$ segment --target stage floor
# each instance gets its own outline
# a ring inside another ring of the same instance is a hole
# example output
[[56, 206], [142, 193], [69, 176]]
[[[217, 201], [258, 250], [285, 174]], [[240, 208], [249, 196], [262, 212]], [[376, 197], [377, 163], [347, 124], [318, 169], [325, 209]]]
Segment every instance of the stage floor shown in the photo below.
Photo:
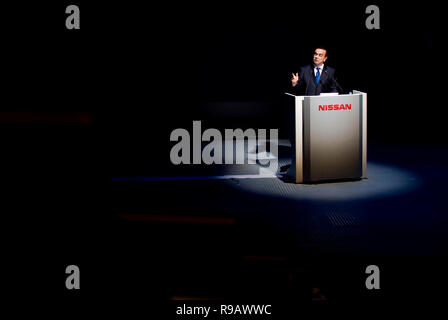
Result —
[[[367, 180], [298, 185], [284, 179], [282, 173], [290, 162], [288, 145], [281, 142], [278, 155], [278, 171], [269, 173], [254, 167], [220, 168], [166, 170], [150, 157], [137, 161], [129, 155], [122, 163], [103, 156], [94, 166], [81, 143], [75, 148], [55, 149], [53, 145], [44, 145], [55, 157], [53, 162], [35, 160], [31, 167], [25, 166], [27, 157], [21, 157], [25, 172], [39, 172], [38, 176], [12, 176], [10, 190], [28, 194], [26, 201], [21, 197], [13, 198], [16, 213], [9, 215], [14, 244], [9, 250], [16, 272], [32, 261], [41, 261], [39, 271], [43, 276], [37, 282], [49, 289], [48, 299], [58, 298], [60, 277], [53, 276], [57, 270], [75, 262], [85, 271], [83, 278], [89, 289], [84, 290], [83, 298], [93, 303], [98, 293], [111, 299], [207, 299], [291, 299], [304, 302], [318, 301], [321, 293], [327, 301], [341, 302], [372, 298], [363, 291], [366, 265], [377, 264], [384, 273], [385, 288], [379, 296], [393, 302], [397, 297], [416, 298], [427, 292], [446, 293], [441, 283], [446, 268], [447, 220], [446, 190], [448, 150], [440, 147], [424, 146], [369, 144], [368, 155]], [[27, 149], [17, 149], [17, 155], [43, 147], [35, 142]], [[69, 159], [74, 166], [68, 168], [61, 159]], [[78, 141], [80, 135], [76, 132], [72, 141]]]
[[[184, 216], [203, 217], [231, 217], [237, 225], [243, 222], [247, 227], [261, 223], [269, 229], [262, 237], [266, 238], [278, 233], [289, 237], [289, 245], [315, 247], [317, 251], [358, 254], [389, 255], [436, 255], [445, 253], [440, 245], [444, 234], [441, 222], [446, 221], [443, 181], [446, 177], [445, 162], [447, 155], [446, 150], [429, 148], [420, 150], [411, 147], [371, 146], [369, 150], [368, 178], [356, 181], [336, 182], [313, 184], [295, 184], [285, 180], [282, 171], [290, 162], [286, 152], [279, 152], [279, 170], [274, 174], [258, 173], [244, 174], [254, 169], [241, 170], [240, 174], [220, 174], [216, 169], [213, 175], [172, 175], [121, 177], [112, 177], [110, 181], [110, 198], [117, 215], [135, 214], [148, 221], [148, 216], [168, 215], [180, 218]], [[430, 164], [424, 160], [432, 159]], [[133, 221], [139, 220], [133, 215]]]
[[[394, 274], [396, 288], [406, 283], [410, 270], [421, 270], [420, 280], [440, 271], [445, 262], [447, 237], [445, 231], [447, 206], [444, 194], [444, 187], [447, 174], [445, 168], [448, 152], [444, 148], [373, 145], [369, 147], [368, 178], [356, 181], [309, 184], [294, 184], [284, 179], [281, 172], [290, 162], [287, 149], [279, 149], [279, 170], [274, 174], [248, 174], [244, 169], [238, 174], [221, 174], [216, 171], [211, 175], [166, 175], [153, 176], [111, 177], [108, 184], [107, 203], [113, 218], [111, 237], [127, 258], [133, 256], [128, 252], [143, 252], [147, 250], [172, 272], [169, 276], [174, 279], [169, 296], [241, 297], [247, 295], [271, 295], [273, 288], [283, 288], [285, 295], [307, 296], [296, 287], [298, 279], [310, 287], [324, 286], [332, 299], [357, 296], [360, 284], [355, 272], [376, 261]], [[268, 272], [263, 282], [257, 282], [264, 272]], [[410, 269], [404, 273], [400, 273], [407, 265]], [[141, 255], [137, 261], [147, 261]]]

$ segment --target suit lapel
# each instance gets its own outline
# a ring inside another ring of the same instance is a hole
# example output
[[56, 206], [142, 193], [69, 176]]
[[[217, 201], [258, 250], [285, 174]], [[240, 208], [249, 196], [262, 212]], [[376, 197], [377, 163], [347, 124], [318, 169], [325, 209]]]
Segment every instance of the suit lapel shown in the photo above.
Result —
[[310, 71], [311, 79], [313, 79], [313, 83], [314, 85], [316, 84], [316, 80], [314, 72], [314, 65], [311, 65]]
[[327, 76], [328, 72], [327, 67], [325, 64], [324, 67], [321, 73], [321, 74], [320, 78], [319, 83], [323, 82], [327, 77], [328, 75]]

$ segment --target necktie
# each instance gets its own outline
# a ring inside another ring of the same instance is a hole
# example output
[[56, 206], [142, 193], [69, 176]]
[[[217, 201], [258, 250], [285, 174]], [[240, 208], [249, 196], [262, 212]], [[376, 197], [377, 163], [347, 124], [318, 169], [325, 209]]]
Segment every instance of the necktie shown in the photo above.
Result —
[[315, 77], [316, 81], [316, 85], [318, 84], [320, 77], [320, 67], [315, 68], [317, 69], [316, 75]]

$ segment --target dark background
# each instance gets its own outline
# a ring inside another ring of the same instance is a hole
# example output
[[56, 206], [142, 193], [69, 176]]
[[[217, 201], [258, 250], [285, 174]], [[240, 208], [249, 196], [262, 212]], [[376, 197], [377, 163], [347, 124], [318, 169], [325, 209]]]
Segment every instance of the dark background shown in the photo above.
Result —
[[[324, 44], [330, 49], [327, 64], [336, 68], [339, 81], [346, 92], [356, 89], [369, 93], [369, 139], [413, 143], [444, 143], [442, 117], [435, 116], [442, 108], [431, 104], [443, 87], [441, 79], [443, 58], [438, 36], [440, 21], [437, 8], [429, 3], [407, 4], [374, 3], [380, 7], [380, 30], [367, 30], [365, 23], [367, 2], [314, 3], [302, 1], [280, 2], [265, 4], [254, 2], [214, 2], [210, 4], [176, 3], [105, 2], [81, 3], [81, 31], [65, 30], [65, 3], [36, 3], [11, 6], [2, 22], [5, 59], [4, 99], [14, 103], [4, 106], [10, 110], [91, 110], [100, 123], [118, 123], [129, 128], [145, 127], [149, 136], [167, 134], [178, 126], [191, 127], [191, 120], [215, 120], [208, 127], [242, 127], [283, 128], [282, 95], [288, 86], [291, 72], [310, 62], [315, 45]], [[232, 102], [257, 102], [252, 107], [232, 106]], [[230, 102], [215, 107], [210, 102]], [[131, 140], [140, 138], [131, 134]]]
[[[160, 3], [129, 1], [76, 1], [81, 11], [81, 30], [65, 30], [65, 8], [70, 2], [55, 2], [4, 4], [0, 24], [2, 39], [2, 112], [1, 116], [4, 216], [8, 275], [19, 298], [29, 295], [36, 302], [44, 287], [49, 293], [48, 300], [67, 293], [62, 285], [65, 275], [54, 276], [63, 268], [74, 261], [89, 270], [86, 279], [95, 279], [95, 272], [106, 272], [112, 260], [102, 261], [97, 254], [116, 243], [109, 228], [111, 201], [107, 188], [108, 178], [134, 170], [140, 162], [161, 165], [169, 163], [169, 133], [179, 127], [190, 129], [194, 120], [201, 120], [204, 128], [280, 128], [280, 137], [285, 138], [283, 94], [289, 84], [290, 74], [301, 65], [311, 62], [314, 47], [323, 44], [330, 49], [327, 64], [336, 68], [340, 84], [347, 91], [357, 89], [368, 93], [368, 142], [394, 146], [446, 146], [442, 112], [445, 107], [443, 97], [444, 53], [441, 49], [441, 11], [429, 2], [394, 4], [382, 2], [236, 2], [221, 1], [204, 4], [166, 2]], [[380, 7], [380, 30], [367, 30], [365, 9], [371, 3]], [[159, 283], [155, 290], [139, 289], [157, 295], [165, 286]], [[32, 287], [27, 273], [35, 271]], [[85, 290], [92, 296], [104, 294]], [[73, 115], [77, 109], [85, 113]]]

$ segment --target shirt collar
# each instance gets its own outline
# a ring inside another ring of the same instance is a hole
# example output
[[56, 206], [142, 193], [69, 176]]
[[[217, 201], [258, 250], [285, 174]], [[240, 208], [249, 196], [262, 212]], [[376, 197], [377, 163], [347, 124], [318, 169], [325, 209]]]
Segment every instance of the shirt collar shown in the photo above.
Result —
[[[324, 67], [324, 64], [323, 64], [319, 67], [320, 69], [318, 70], [322, 71]], [[314, 69], [316, 69], [317, 68], [314, 64]]]

